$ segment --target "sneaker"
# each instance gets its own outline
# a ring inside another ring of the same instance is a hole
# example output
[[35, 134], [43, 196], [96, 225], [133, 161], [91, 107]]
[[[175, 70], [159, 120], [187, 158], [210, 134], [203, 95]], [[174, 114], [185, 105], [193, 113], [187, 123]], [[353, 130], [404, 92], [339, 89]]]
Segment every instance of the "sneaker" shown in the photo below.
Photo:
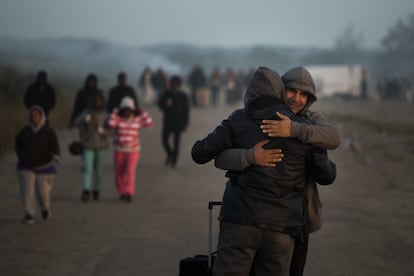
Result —
[[128, 194], [124, 194], [120, 196], [119, 200], [123, 201], [128, 202], [128, 203], [132, 201], [132, 196]]
[[90, 193], [90, 192], [86, 190], [85, 189], [82, 193], [81, 197], [82, 201], [86, 202], [89, 201]]
[[43, 220], [47, 220], [50, 219], [51, 215], [49, 211], [47, 210], [42, 210], [42, 212], [41, 212]]
[[35, 223], [35, 221], [33, 217], [34, 216], [32, 216], [28, 214], [26, 214], [22, 222], [22, 223], [26, 224], [31, 225]]
[[125, 201], [129, 203], [132, 201], [132, 196], [130, 195], [125, 195]]
[[100, 192], [98, 191], [93, 191], [92, 194], [94, 200], [99, 200]]

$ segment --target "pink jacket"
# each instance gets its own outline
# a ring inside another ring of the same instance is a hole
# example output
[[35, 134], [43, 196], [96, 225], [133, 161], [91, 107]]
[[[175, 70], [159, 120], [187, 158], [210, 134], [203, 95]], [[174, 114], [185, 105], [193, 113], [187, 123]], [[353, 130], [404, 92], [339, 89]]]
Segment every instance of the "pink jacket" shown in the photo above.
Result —
[[118, 115], [117, 112], [112, 112], [109, 119], [108, 124], [109, 128], [116, 129], [116, 133], [114, 141], [115, 150], [127, 152], [138, 151], [140, 150], [139, 130], [143, 127], [153, 127], [153, 120], [146, 111], [142, 111], [140, 115], [137, 115], [130, 118], [123, 118]]

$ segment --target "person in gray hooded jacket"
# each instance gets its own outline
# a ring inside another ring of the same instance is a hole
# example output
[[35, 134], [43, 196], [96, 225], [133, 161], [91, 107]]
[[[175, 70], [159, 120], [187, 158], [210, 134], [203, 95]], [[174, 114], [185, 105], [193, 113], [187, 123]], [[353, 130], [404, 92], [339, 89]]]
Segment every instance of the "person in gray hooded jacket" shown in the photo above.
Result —
[[[289, 268], [296, 238], [302, 241], [305, 222], [305, 199], [307, 175], [305, 171], [312, 155], [320, 154], [320, 150], [313, 146], [301, 143], [297, 139], [287, 138], [271, 138], [266, 147], [273, 148], [283, 148], [285, 155], [283, 161], [275, 168], [270, 168], [251, 166], [242, 171], [230, 171], [226, 174], [229, 178], [223, 198], [223, 204], [220, 214], [221, 224], [217, 257], [213, 269], [213, 275], [231, 275], [249, 275], [249, 271], [253, 268], [255, 275], [289, 275]], [[281, 99], [284, 94], [284, 85], [278, 74], [274, 71], [265, 67], [259, 67], [250, 80], [244, 100], [246, 108], [237, 110], [226, 120], [205, 138], [195, 143], [192, 150], [192, 156], [195, 162], [202, 164], [210, 161], [226, 148], [250, 148], [266, 137], [260, 128], [261, 120], [273, 118], [277, 110], [286, 115], [293, 121], [305, 122], [294, 114]], [[334, 164], [327, 162], [327, 156], [323, 154], [318, 158], [314, 158], [316, 175], [323, 175], [331, 181], [336, 177]]]
[[92, 176], [94, 176], [92, 195], [94, 200], [98, 200], [100, 195], [103, 167], [104, 152], [109, 146], [109, 132], [105, 126], [108, 115], [105, 109], [105, 101], [103, 95], [97, 94], [91, 98], [88, 108], [75, 118], [74, 123], [75, 126], [79, 127], [81, 142], [84, 148], [83, 153], [84, 166], [83, 185], [83, 189], [81, 199], [86, 202], [88, 201], [91, 194], [91, 184]]
[[[312, 124], [305, 124], [292, 121], [286, 116], [279, 114], [282, 120], [265, 120], [261, 127], [270, 137], [294, 137], [305, 143], [316, 145], [322, 149], [335, 149], [339, 144], [339, 136], [336, 128], [329, 124], [325, 117], [319, 113], [309, 110], [312, 100], [316, 100], [316, 88], [312, 77], [308, 71], [302, 67], [296, 67], [286, 72], [282, 77], [288, 92], [298, 89], [310, 94], [311, 101], [307, 101], [304, 108], [298, 111], [298, 115], [312, 122]], [[324, 179], [319, 177], [312, 172], [312, 168], [308, 168], [309, 174], [309, 179], [307, 187], [308, 214], [307, 221], [307, 228], [305, 234], [305, 238], [303, 242], [296, 242], [290, 270], [290, 276], [298, 276], [303, 275], [308, 246], [308, 233], [317, 231], [322, 227], [321, 208], [321, 204], [319, 198], [319, 193], [315, 181], [321, 184], [327, 184]], [[215, 161], [218, 168], [229, 170], [243, 170], [252, 165], [274, 167], [276, 162], [280, 162], [283, 156], [280, 151], [263, 149], [262, 147], [265, 141], [259, 143], [250, 149], [227, 149], [217, 156]], [[284, 101], [288, 104], [292, 103], [286, 100], [290, 98], [290, 101], [298, 101], [291, 97], [284, 97]]]

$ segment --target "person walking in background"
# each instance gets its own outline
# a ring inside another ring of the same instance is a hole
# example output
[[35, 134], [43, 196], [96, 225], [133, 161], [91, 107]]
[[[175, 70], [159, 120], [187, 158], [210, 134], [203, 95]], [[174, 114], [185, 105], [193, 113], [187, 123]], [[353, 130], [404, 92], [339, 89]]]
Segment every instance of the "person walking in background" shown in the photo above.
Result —
[[107, 112], [110, 113], [114, 110], [118, 108], [120, 104], [122, 99], [125, 97], [129, 97], [133, 99], [135, 107], [139, 107], [138, 99], [137, 98], [135, 92], [133, 88], [127, 84], [127, 77], [126, 73], [122, 72], [121, 71], [118, 75], [118, 81], [117, 85], [110, 90], [107, 105]]
[[152, 72], [150, 68], [146, 67], [142, 73], [139, 80], [139, 86], [143, 93], [143, 99], [145, 106], [149, 106], [153, 105], [156, 101], [156, 94], [154, 86], [154, 77]]
[[207, 79], [201, 66], [197, 64], [193, 66], [193, 68], [188, 77], [188, 84], [190, 85], [191, 91], [191, 101], [193, 106], [198, 106], [199, 104], [197, 97], [197, 93], [199, 88], [205, 88], [207, 84]]
[[241, 91], [239, 91], [239, 88], [238, 81], [234, 72], [232, 68], [228, 68], [227, 72], [226, 73], [226, 85], [225, 83], [226, 91], [226, 104], [229, 105], [233, 105], [238, 102], [241, 98]]
[[[188, 125], [189, 119], [189, 101], [187, 96], [181, 89], [182, 79], [178, 76], [173, 76], [170, 81], [170, 89], [166, 90], [159, 100], [158, 105], [163, 113], [162, 141], [167, 156], [165, 164], [175, 167], [179, 156], [180, 142], [181, 132], [185, 131]], [[173, 144], [170, 146], [170, 138], [172, 135]]]
[[108, 148], [109, 133], [105, 126], [107, 120], [108, 114], [105, 109], [105, 101], [103, 95], [96, 95], [91, 100], [90, 106], [75, 119], [74, 124], [80, 129], [80, 138], [84, 149], [83, 152], [84, 167], [83, 180], [83, 189], [81, 198], [85, 203], [90, 199], [91, 181], [94, 176], [92, 195], [94, 200], [99, 200], [100, 193], [101, 189], [104, 155], [105, 150]]
[[98, 80], [95, 74], [90, 74], [86, 77], [83, 88], [79, 90], [76, 96], [71, 115], [70, 122], [70, 129], [74, 126], [75, 119], [84, 111], [90, 106], [91, 100], [99, 96], [103, 97], [103, 93], [98, 87]]
[[132, 97], [124, 97], [121, 101], [119, 108], [119, 111], [115, 109], [111, 114], [108, 123], [108, 128], [115, 129], [114, 152], [115, 175], [117, 190], [120, 196], [120, 199], [130, 203], [135, 192], [135, 173], [140, 155], [140, 151], [141, 147], [139, 137], [139, 132], [142, 127], [153, 127], [153, 121], [147, 112], [140, 109], [136, 106]]
[[153, 79], [153, 83], [155, 90], [156, 94], [155, 97], [155, 102], [157, 102], [161, 94], [167, 89], [168, 81], [168, 77], [167, 75], [162, 68], [158, 68], [154, 74]]
[[39, 71], [37, 75], [36, 80], [31, 84], [30, 84], [25, 93], [24, 98], [24, 105], [28, 111], [32, 106], [37, 105], [41, 107], [44, 111], [46, 117], [48, 117], [50, 111], [54, 108], [56, 103], [56, 99], [55, 90], [53, 86], [48, 83], [48, 79], [46, 71]]
[[59, 160], [60, 152], [58, 140], [56, 133], [46, 122], [46, 116], [42, 107], [35, 105], [30, 108], [29, 113], [29, 124], [25, 127], [16, 135], [15, 144], [15, 152], [18, 159], [17, 168], [21, 199], [23, 204], [24, 214], [23, 223], [30, 224], [34, 224], [36, 191], [38, 195], [42, 218], [46, 220], [51, 217], [50, 208], [50, 195], [54, 180], [54, 176], [56, 173], [56, 164]]
[[222, 78], [220, 70], [217, 66], [213, 71], [211, 76], [210, 79], [211, 100], [211, 105], [217, 107], [219, 103], [220, 96], [220, 92], [222, 87]]
[[243, 90], [244, 92], [248, 84], [249, 78], [250, 76], [243, 70], [245, 69], [239, 69], [238, 73], [237, 74], [238, 85], [239, 93], [239, 100], [241, 100], [243, 96]]

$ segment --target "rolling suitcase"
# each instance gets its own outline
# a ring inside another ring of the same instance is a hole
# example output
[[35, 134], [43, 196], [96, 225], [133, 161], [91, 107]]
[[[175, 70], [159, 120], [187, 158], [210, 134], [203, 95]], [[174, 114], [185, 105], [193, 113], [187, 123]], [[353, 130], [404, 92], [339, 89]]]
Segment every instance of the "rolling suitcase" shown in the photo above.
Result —
[[182, 259], [179, 264], [179, 276], [210, 276], [211, 274], [215, 258], [215, 253], [212, 252], [212, 210], [214, 206], [221, 206], [222, 202], [216, 201], [210, 201], [208, 204], [209, 215], [208, 217], [209, 223], [208, 228], [208, 250], [207, 255], [196, 255], [193, 257], [189, 257]]

